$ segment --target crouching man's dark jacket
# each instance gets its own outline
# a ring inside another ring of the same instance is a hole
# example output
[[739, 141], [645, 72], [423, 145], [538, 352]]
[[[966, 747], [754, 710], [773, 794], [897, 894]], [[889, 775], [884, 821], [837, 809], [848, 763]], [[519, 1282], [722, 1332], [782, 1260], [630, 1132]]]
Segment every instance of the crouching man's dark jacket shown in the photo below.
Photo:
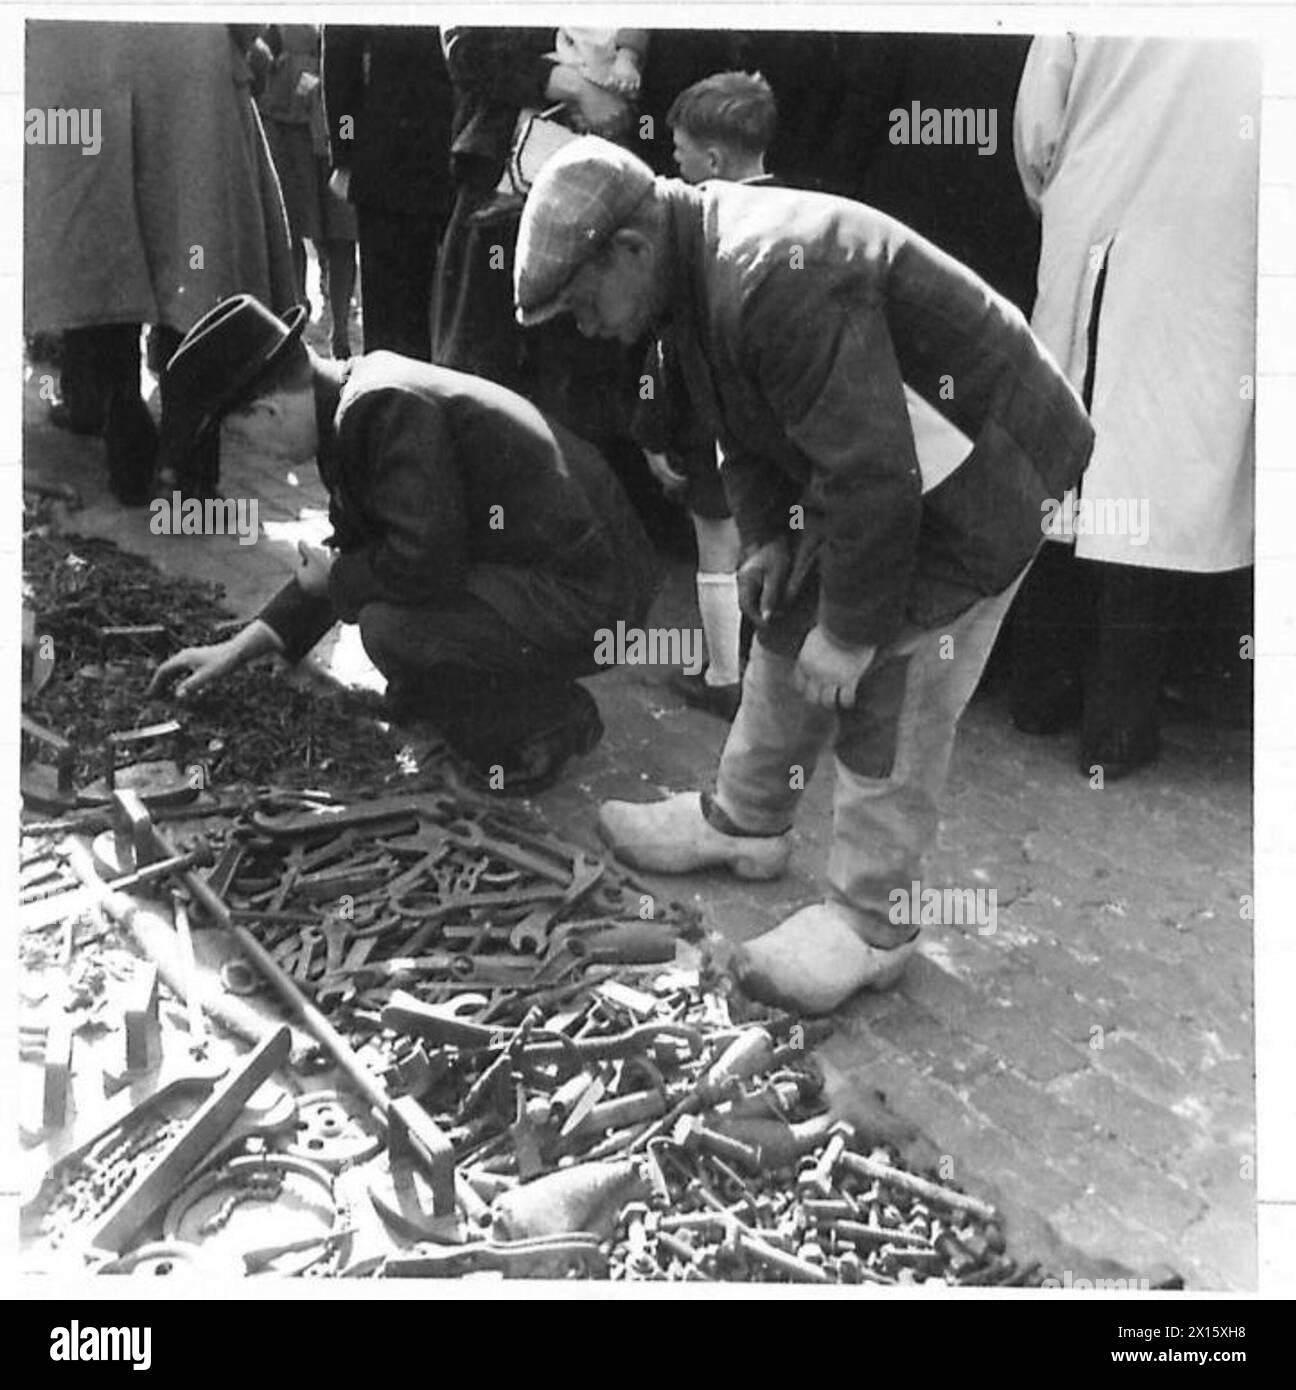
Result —
[[411, 622], [432, 621], [429, 611], [467, 592], [484, 601], [535, 645], [558, 653], [594, 651], [596, 628], [641, 621], [654, 590], [655, 568], [651, 547], [619, 484], [595, 448], [546, 420], [529, 402], [491, 382], [385, 352], [375, 352], [345, 365], [341, 390], [321, 380], [316, 389], [320, 473], [329, 491], [336, 550], [327, 595], [312, 599], [291, 580], [259, 614], [280, 635], [290, 660], [302, 657], [337, 619], [355, 623], [366, 605], [379, 601], [411, 607]]
[[[746, 546], [790, 536], [803, 569], [813, 554], [820, 578], [820, 623], [843, 644], [879, 646], [895, 636], [906, 621], [928, 628], [950, 620], [982, 596], [1003, 591], [1041, 544], [1044, 501], [1060, 498], [1080, 476], [1092, 450], [1093, 432], [1080, 400], [1016, 308], [962, 265], [896, 221], [862, 204], [831, 196], [723, 183], [693, 187], [669, 180], [672, 327], [695, 408], [710, 414], [724, 451], [726, 490]], [[956, 471], [925, 494], [903, 390], [906, 383], [971, 440], [972, 450]]]

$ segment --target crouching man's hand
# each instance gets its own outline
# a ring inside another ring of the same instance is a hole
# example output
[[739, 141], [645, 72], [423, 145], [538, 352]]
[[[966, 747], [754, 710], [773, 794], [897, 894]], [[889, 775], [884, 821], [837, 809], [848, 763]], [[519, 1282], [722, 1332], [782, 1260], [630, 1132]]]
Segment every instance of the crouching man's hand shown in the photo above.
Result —
[[151, 695], [159, 691], [172, 681], [176, 682], [173, 693], [178, 700], [183, 700], [223, 677], [245, 663], [268, 652], [284, 650], [282, 639], [270, 626], [258, 618], [233, 637], [223, 642], [205, 646], [186, 648], [161, 663], [151, 679], [147, 693]]
[[791, 565], [790, 548], [786, 538], [778, 538], [762, 545], [748, 556], [739, 567], [737, 578], [741, 610], [757, 628], [762, 628], [770, 621], [783, 598]]
[[294, 576], [297, 584], [306, 594], [316, 597], [323, 595], [327, 590], [329, 578], [334, 558], [333, 553], [324, 547], [312, 546], [300, 540], [298, 544], [299, 564]]
[[874, 647], [841, 646], [820, 624], [811, 630], [802, 645], [794, 673], [794, 682], [797, 689], [808, 702], [833, 709], [838, 707], [848, 709], [854, 707], [856, 687], [872, 662], [876, 651]]

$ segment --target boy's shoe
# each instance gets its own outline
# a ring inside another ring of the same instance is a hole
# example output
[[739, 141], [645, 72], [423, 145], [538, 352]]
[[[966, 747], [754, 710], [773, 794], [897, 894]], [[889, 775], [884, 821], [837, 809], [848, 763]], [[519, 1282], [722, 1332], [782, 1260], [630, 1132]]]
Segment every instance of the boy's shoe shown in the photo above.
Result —
[[667, 682], [668, 687], [688, 705], [732, 722], [736, 715], [741, 699], [741, 682], [719, 685], [708, 684], [703, 673], [693, 675], [683, 671], [671, 673]]
[[775, 836], [727, 834], [713, 826], [705, 815], [700, 792], [684, 792], [655, 803], [605, 802], [600, 810], [598, 826], [601, 836], [624, 861], [639, 869], [664, 873], [685, 873], [712, 866], [726, 866], [741, 879], [773, 880], [784, 872], [791, 852], [790, 831]]
[[863, 988], [886, 989], [896, 984], [917, 947], [917, 937], [890, 950], [873, 946], [860, 934], [866, 918], [858, 910], [833, 900], [805, 907], [776, 927], [738, 948], [728, 967], [742, 991], [755, 1001], [810, 1016], [830, 1013]]

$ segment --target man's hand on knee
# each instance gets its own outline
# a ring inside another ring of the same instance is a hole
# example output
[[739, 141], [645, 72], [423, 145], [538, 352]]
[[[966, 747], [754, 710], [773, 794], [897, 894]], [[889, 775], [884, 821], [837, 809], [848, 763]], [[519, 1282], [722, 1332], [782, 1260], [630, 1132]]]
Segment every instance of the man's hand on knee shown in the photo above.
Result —
[[874, 659], [876, 648], [870, 646], [856, 647], [842, 645], [832, 638], [821, 625], [817, 625], [807, 636], [801, 648], [794, 672], [794, 683], [798, 691], [808, 702], [829, 708], [853, 708], [857, 686]]

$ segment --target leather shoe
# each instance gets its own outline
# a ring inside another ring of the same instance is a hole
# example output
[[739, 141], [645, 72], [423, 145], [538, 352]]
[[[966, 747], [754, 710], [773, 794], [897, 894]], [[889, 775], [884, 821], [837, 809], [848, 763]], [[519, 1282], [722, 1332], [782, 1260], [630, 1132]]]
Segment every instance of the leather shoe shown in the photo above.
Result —
[[667, 681], [667, 686], [689, 706], [717, 716], [731, 723], [735, 717], [741, 700], [741, 683], [737, 682], [721, 685], [708, 685], [704, 674], [692, 675], [683, 671], [671, 673]]

